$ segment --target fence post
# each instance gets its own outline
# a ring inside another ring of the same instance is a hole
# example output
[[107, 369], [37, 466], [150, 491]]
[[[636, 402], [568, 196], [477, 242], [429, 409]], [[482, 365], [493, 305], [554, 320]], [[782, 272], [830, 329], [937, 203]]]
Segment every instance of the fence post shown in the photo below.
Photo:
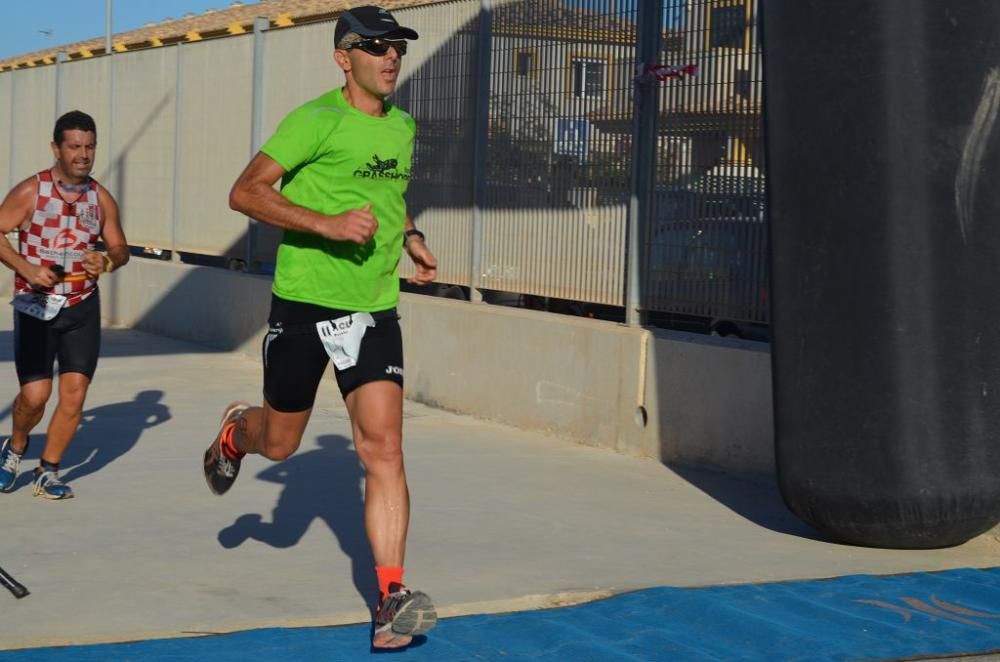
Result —
[[640, 326], [643, 322], [642, 276], [645, 267], [644, 252], [650, 219], [655, 212], [654, 197], [656, 170], [658, 86], [654, 78], [643, 75], [643, 66], [656, 64], [659, 58], [661, 33], [663, 28], [663, 0], [640, 0], [638, 8], [637, 23], [637, 65], [635, 73], [632, 143], [632, 171], [631, 192], [626, 233], [626, 288], [624, 299], [626, 310], [626, 321], [629, 326]]
[[123, 154], [115, 154], [118, 143], [126, 144], [125, 141], [117, 140], [119, 133], [117, 122], [117, 90], [115, 68], [117, 58], [112, 58], [108, 53], [102, 57], [107, 68], [108, 92], [108, 114], [109, 128], [108, 153], [110, 160], [108, 175], [108, 179], [111, 183], [110, 189], [121, 206], [124, 193], [123, 187], [121, 162], [124, 157]]
[[17, 78], [17, 70], [11, 70], [7, 75], [11, 76], [10, 93], [9, 120], [9, 143], [7, 192], [13, 188], [15, 181], [15, 175], [16, 135], [15, 129], [16, 125], [15, 119]]
[[179, 42], [175, 48], [176, 60], [175, 89], [175, 122], [174, 127], [172, 201], [171, 224], [171, 261], [180, 262], [181, 258], [177, 250], [178, 236], [179, 208], [181, 190], [180, 183], [182, 175], [181, 160], [181, 147], [183, 91], [183, 42]]
[[113, 0], [106, 0], [105, 5], [105, 34], [104, 47], [106, 55], [111, 55], [113, 52], [112, 37], [112, 24]]
[[475, 70], [476, 90], [474, 122], [473, 206], [470, 275], [470, 302], [482, 302], [482, 294], [479, 288], [482, 277], [483, 209], [485, 204], [487, 175], [488, 153], [489, 103], [491, 84], [491, 53], [493, 0], [480, 0], [480, 6]]
[[[255, 17], [253, 24], [253, 41], [252, 88], [250, 159], [254, 157], [261, 147], [263, 140], [262, 134], [264, 93], [264, 77], [265, 33], [269, 28], [269, 19], [262, 17]], [[245, 268], [247, 272], [255, 272], [255, 255], [259, 231], [257, 219], [248, 218], [245, 258]]]
[[68, 60], [68, 54], [64, 51], [59, 51], [56, 56], [55, 71], [55, 115], [54, 120], [58, 119], [65, 110], [63, 87], [64, 68], [63, 64]]
[[[119, 143], [123, 149], [128, 145], [128, 141], [121, 138], [122, 133], [118, 125], [118, 88], [116, 70], [119, 58], [112, 58], [109, 50], [102, 58], [107, 68], [108, 92], [108, 155], [110, 160], [108, 174], [108, 180], [112, 185], [105, 185], [116, 199], [123, 214], [126, 214], [127, 203], [125, 197], [125, 176], [124, 161], [127, 154], [123, 151], [116, 155]], [[106, 294], [102, 294], [102, 316], [115, 323], [120, 322], [118, 315], [119, 302], [122, 295], [121, 285], [116, 281], [110, 281]]]

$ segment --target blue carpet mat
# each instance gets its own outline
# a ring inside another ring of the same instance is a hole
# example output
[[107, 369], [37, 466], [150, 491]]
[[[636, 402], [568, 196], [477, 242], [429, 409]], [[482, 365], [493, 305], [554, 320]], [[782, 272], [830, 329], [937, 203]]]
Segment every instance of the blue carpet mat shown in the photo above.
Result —
[[195, 661], [246, 662], [281, 660], [360, 660], [388, 654], [415, 661], [503, 660], [508, 661], [731, 660], [879, 660], [978, 653], [1000, 650], [1000, 568], [886, 576], [847, 576], [834, 579], [686, 589], [665, 587], [644, 590], [576, 607], [442, 620], [428, 638], [420, 638], [408, 650], [383, 653], [369, 651], [369, 626], [252, 630], [225, 635], [116, 644], [0, 651], [1, 662]]

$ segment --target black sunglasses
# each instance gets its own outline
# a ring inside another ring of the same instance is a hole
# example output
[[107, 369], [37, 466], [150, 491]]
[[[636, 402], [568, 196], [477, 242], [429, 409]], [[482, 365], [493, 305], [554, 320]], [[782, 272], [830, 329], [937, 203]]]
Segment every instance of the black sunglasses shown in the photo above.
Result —
[[374, 56], [384, 56], [390, 49], [394, 47], [399, 57], [405, 56], [407, 49], [407, 40], [390, 40], [377, 37], [359, 41], [349, 46], [348, 49], [359, 49]]

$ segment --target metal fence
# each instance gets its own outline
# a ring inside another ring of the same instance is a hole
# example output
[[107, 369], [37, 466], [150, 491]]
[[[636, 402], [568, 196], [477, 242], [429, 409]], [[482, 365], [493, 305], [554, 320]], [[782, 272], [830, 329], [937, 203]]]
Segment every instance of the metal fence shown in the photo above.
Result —
[[758, 322], [768, 322], [768, 262], [761, 118], [762, 79], [761, 46], [757, 30], [758, 0], [668, 0], [664, 19], [668, 28], [661, 46], [661, 60], [670, 76], [665, 80], [659, 98], [655, 202], [645, 246], [644, 306], [649, 310]]
[[[394, 101], [416, 117], [418, 132], [408, 203], [418, 225], [428, 236], [441, 264], [439, 279], [474, 292], [507, 292], [623, 308], [635, 303], [635, 310], [765, 322], [767, 281], [760, 139], [760, 52], [755, 25], [757, 0], [459, 0], [393, 11], [421, 34], [408, 53]], [[249, 222], [227, 208], [227, 190], [256, 149], [289, 110], [344, 81], [330, 58], [333, 24], [329, 21], [271, 31], [260, 20], [253, 33], [90, 59], [0, 73], [0, 111], [9, 108], [9, 122], [0, 121], [0, 180], [12, 184], [49, 163], [48, 141], [55, 116], [74, 107], [90, 112], [98, 121], [99, 166], [95, 174], [118, 197], [130, 243], [183, 253], [237, 257], [265, 270], [281, 237], [273, 228]], [[640, 62], [640, 40], [656, 42], [656, 61]], [[638, 265], [638, 278], [628, 279], [628, 263]], [[637, 26], [657, 21], [644, 38]], [[643, 153], [653, 168], [641, 171]]]

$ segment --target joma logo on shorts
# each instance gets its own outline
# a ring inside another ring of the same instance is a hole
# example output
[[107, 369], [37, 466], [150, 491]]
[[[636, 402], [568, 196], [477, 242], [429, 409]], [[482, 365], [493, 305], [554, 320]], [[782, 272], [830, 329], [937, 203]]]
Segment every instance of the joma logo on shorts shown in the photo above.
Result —
[[402, 376], [403, 374], [403, 368], [396, 366], [387, 366], [386, 370], [386, 374]]

